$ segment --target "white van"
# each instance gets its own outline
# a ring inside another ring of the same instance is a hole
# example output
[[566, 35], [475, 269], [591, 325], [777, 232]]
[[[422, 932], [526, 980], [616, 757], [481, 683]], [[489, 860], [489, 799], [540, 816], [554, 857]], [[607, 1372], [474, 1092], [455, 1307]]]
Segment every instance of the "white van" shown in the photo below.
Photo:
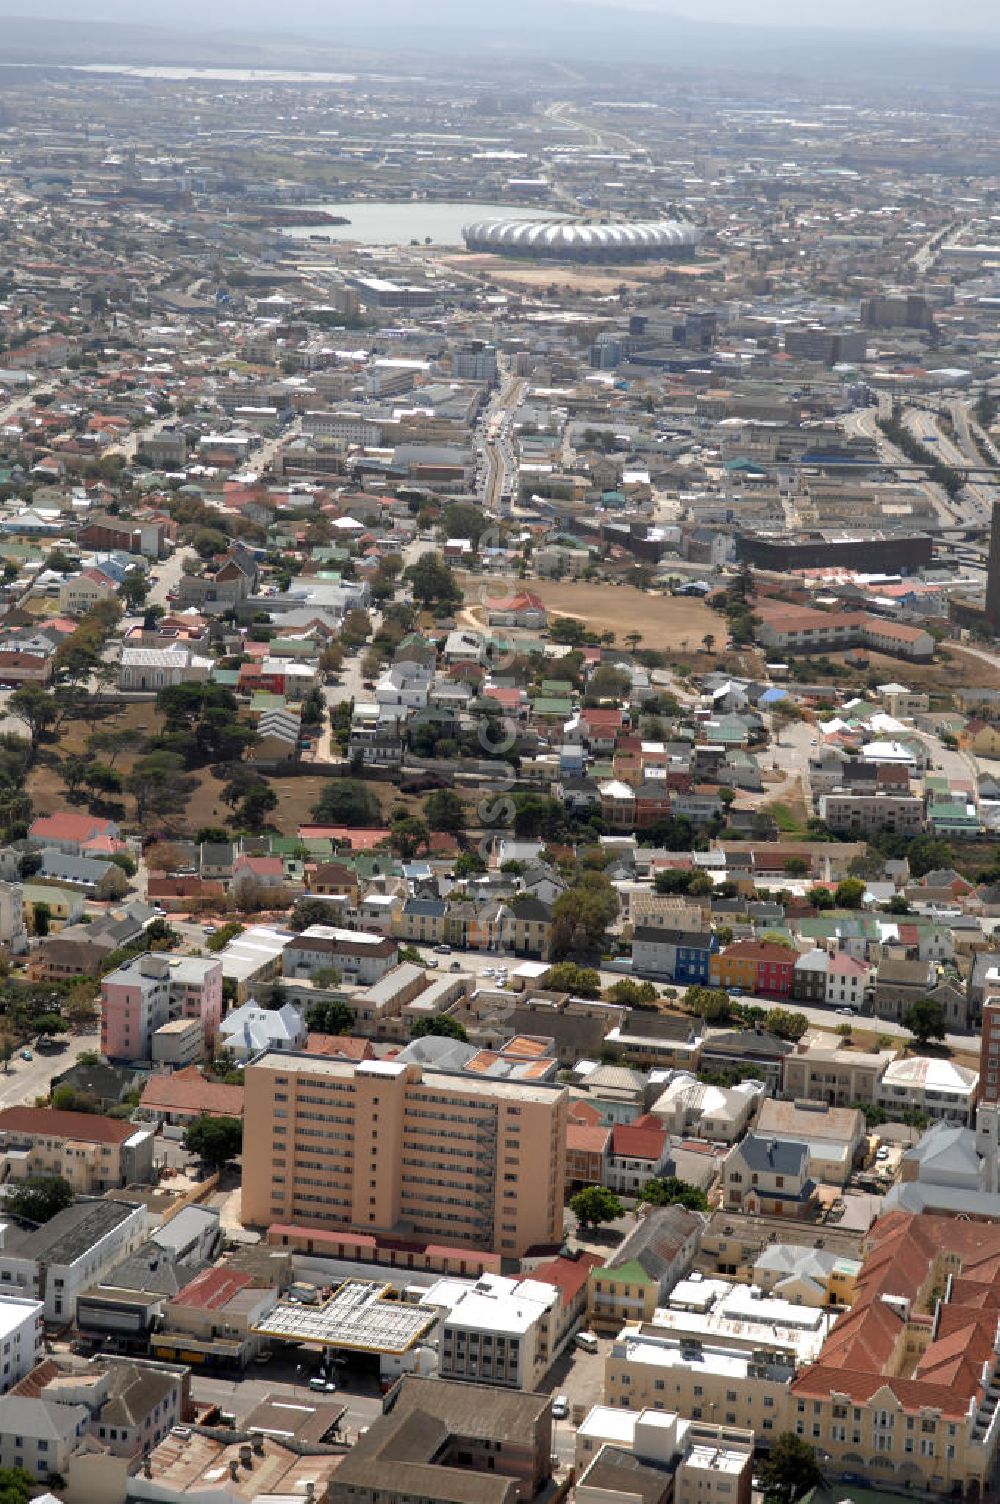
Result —
[[589, 1353], [596, 1353], [598, 1350], [598, 1339], [594, 1333], [587, 1331], [582, 1331], [575, 1334], [574, 1342], [580, 1348]]

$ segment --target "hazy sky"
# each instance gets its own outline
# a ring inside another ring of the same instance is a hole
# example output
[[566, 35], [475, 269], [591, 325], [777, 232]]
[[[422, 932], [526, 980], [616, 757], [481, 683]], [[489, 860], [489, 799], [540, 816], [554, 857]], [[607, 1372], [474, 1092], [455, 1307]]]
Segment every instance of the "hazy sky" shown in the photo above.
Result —
[[699, 0], [693, 4], [688, 0], [669, 6], [661, 6], [650, 0], [652, 8], [669, 10], [696, 19], [762, 25], [834, 27], [841, 30], [851, 28], [951, 31], [1000, 33], [1000, 9], [993, 0], [951, 0], [945, 6], [938, 0], [762, 0]]
[[[640, 10], [706, 22], [716, 21], [785, 28], [834, 28], [841, 32], [859, 29], [893, 32], [900, 41], [933, 31], [1000, 36], [1000, 4], [995, 0], [820, 0], [576, 0], [605, 11]], [[296, 27], [331, 29], [341, 17], [348, 22], [358, 16], [357, 0], [283, 0], [279, 7], [270, 0], [162, 0], [153, 8], [136, 0], [0, 0], [0, 16], [49, 17], [126, 22], [155, 26], [190, 25], [201, 31], [241, 24], [248, 29], [293, 31]], [[419, 6], [407, 6], [411, 25], [433, 24], [454, 13], [455, 0], [423, 0]], [[375, 19], [386, 5], [386, 0], [369, 0], [362, 10]], [[533, 0], [530, 10], [541, 16], [560, 0]], [[476, 0], [465, 10], [472, 29], [476, 29]]]

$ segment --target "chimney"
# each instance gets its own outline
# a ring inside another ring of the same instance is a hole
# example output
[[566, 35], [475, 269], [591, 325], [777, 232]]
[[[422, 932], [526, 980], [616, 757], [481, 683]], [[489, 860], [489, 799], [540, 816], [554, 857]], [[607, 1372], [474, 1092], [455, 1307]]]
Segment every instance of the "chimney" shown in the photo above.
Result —
[[241, 1444], [239, 1451], [239, 1456], [241, 1464], [248, 1470], [252, 1469], [253, 1463], [253, 1450], [250, 1444]]
[[265, 1452], [263, 1436], [256, 1434], [253, 1439], [253, 1451], [258, 1456], [264, 1456]]
[[305, 1485], [306, 1493], [306, 1499], [312, 1501], [315, 1497], [315, 1480], [307, 1480]]
[[229, 1464], [231, 1480], [235, 1482], [239, 1482], [239, 1462], [235, 1459], [231, 1459]]
[[152, 1469], [150, 1456], [148, 1453], [144, 1455], [142, 1463], [143, 1476], [147, 1479], [152, 1479]]

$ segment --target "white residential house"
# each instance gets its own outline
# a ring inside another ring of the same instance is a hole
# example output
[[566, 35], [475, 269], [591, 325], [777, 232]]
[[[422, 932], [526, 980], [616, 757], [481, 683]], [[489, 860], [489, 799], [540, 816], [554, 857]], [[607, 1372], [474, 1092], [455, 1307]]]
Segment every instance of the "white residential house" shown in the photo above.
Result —
[[248, 1003], [235, 1010], [221, 1021], [219, 1036], [220, 1048], [231, 1051], [235, 1059], [242, 1062], [251, 1058], [262, 1050], [276, 1050], [292, 1051], [304, 1048], [309, 1032], [302, 1014], [290, 1002], [277, 1009], [265, 1009], [253, 1003]]
[[867, 991], [872, 982], [872, 969], [868, 963], [857, 959], [845, 951], [839, 951], [830, 957], [826, 970], [826, 985], [825, 1000], [828, 1006], [847, 1007], [860, 1011], [865, 1001]]
[[891, 1115], [909, 1109], [924, 1113], [931, 1118], [964, 1125], [973, 1121], [979, 1078], [978, 1072], [944, 1059], [914, 1056], [897, 1060], [888, 1065], [876, 1089], [875, 1101]]
[[433, 669], [410, 659], [390, 665], [376, 684], [375, 697], [380, 709], [406, 710], [426, 708], [433, 676]]

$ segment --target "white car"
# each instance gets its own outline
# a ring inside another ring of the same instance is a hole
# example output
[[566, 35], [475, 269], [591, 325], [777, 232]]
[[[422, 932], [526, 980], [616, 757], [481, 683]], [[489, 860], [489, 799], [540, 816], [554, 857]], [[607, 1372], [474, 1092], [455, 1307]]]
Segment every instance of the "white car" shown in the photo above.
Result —
[[569, 1417], [569, 1403], [566, 1395], [560, 1394], [555, 1397], [552, 1404], [552, 1415], [554, 1419], [563, 1419]]

